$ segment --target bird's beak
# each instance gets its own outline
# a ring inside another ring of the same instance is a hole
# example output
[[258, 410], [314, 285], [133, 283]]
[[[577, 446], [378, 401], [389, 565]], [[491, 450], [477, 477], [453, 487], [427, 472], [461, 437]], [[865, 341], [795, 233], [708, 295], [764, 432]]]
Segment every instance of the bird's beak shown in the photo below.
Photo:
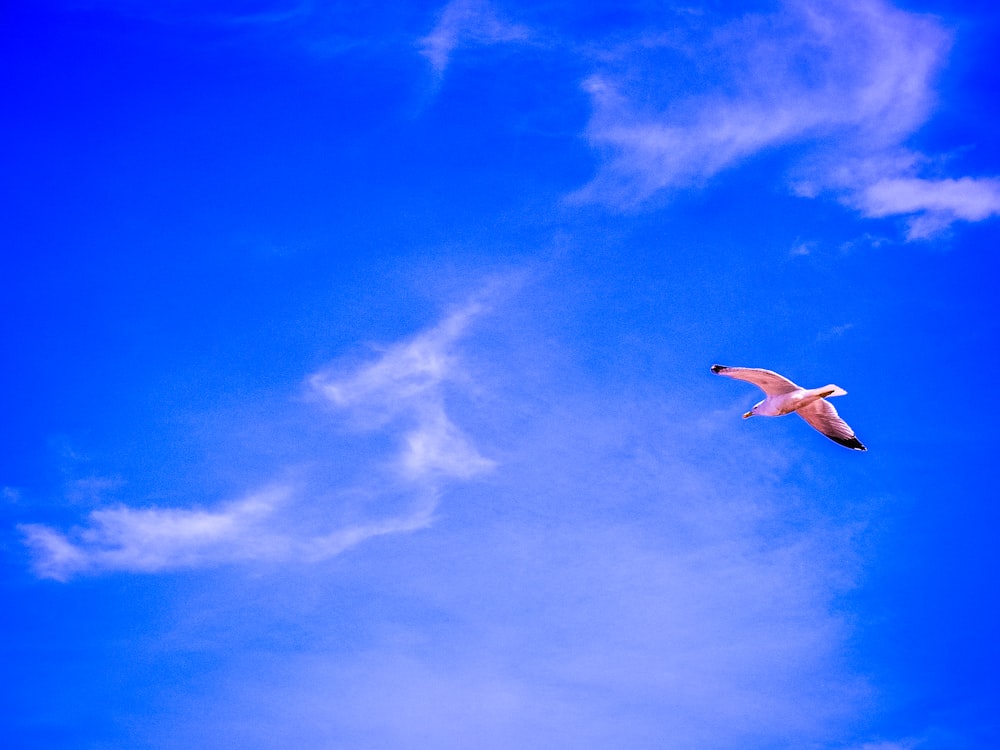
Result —
[[744, 414], [743, 413], [743, 418], [746, 419], [754, 415], [752, 411], [749, 411]]

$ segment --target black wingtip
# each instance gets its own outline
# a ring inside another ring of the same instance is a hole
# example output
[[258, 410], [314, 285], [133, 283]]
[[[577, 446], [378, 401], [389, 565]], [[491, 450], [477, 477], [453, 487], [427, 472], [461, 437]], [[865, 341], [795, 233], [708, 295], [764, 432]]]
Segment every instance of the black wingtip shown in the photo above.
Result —
[[723, 370], [727, 368], [721, 365], [716, 364], [711, 367], [712, 372], [717, 374], [721, 372]]
[[855, 436], [848, 439], [844, 439], [832, 437], [834, 441], [843, 446], [854, 450], [863, 451], [867, 451], [867, 449]]

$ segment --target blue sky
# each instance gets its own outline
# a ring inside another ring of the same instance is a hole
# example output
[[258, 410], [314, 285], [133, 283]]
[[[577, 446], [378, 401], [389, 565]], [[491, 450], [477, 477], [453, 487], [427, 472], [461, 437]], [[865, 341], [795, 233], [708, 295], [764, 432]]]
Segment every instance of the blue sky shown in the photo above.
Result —
[[[813, 748], [825, 750], [975, 750], [999, 746], [996, 448], [988, 385], [999, 358], [1000, 141], [996, 137], [1000, 11], [982, 2], [515, 3], [469, 0], [368, 4], [218, 0], [13, 0], [0, 11], [4, 77], [2, 367], [3, 735], [19, 748]], [[836, 406], [870, 450], [848, 452], [795, 418], [741, 420], [760, 392], [709, 372], [715, 363], [772, 368], [809, 387], [834, 382], [850, 392]]]

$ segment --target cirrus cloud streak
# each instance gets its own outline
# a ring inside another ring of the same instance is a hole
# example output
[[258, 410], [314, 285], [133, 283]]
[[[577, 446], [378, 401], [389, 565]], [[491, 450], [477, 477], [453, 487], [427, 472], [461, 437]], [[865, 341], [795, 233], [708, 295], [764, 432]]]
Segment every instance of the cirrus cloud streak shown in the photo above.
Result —
[[[636, 207], [658, 193], [703, 186], [716, 175], [762, 153], [793, 147], [802, 154], [792, 172], [792, 191], [808, 198], [828, 193], [869, 217], [901, 216], [908, 222], [907, 239], [921, 239], [942, 231], [956, 221], [977, 221], [1000, 214], [1000, 193], [993, 178], [924, 179], [919, 172], [931, 159], [909, 149], [905, 142], [930, 118], [935, 102], [934, 82], [951, 46], [951, 36], [934, 18], [900, 10], [880, 0], [846, 0], [824, 4], [801, 0], [770, 16], [751, 15], [714, 31], [708, 39], [641, 41], [629, 52], [616, 55], [617, 64], [590, 76], [584, 84], [594, 110], [585, 135], [604, 158], [595, 178], [571, 197], [578, 201], [599, 201]], [[694, 81], [679, 93], [671, 82], [680, 69], [689, 73]], [[721, 60], [716, 66], [703, 63], [709, 57]]]
[[[47, 525], [27, 523], [19, 526], [39, 576], [64, 581], [77, 575], [122, 571], [149, 573], [224, 564], [260, 562], [314, 562], [329, 558], [374, 537], [414, 531], [430, 525], [441, 493], [448, 482], [467, 480], [494, 467], [494, 462], [482, 456], [450, 417], [444, 404], [447, 385], [463, 377], [455, 351], [457, 343], [482, 306], [471, 304], [456, 311], [430, 329], [385, 349], [374, 362], [357, 368], [329, 368], [308, 378], [311, 389], [336, 409], [347, 412], [363, 430], [379, 429], [394, 434], [398, 448], [394, 457], [369, 466], [366, 486], [325, 487], [316, 497], [306, 484], [276, 484], [237, 500], [210, 507], [107, 507], [91, 511], [86, 524], [64, 532]], [[324, 528], [316, 519], [315, 504], [352, 493], [374, 497], [375, 508], [368, 508], [361, 519]], [[379, 513], [378, 498], [396, 510]]]

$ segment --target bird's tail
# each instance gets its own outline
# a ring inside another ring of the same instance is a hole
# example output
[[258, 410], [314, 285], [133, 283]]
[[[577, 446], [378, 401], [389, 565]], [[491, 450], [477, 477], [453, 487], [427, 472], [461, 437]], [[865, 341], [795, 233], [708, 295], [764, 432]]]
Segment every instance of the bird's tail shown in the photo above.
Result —
[[821, 389], [821, 397], [826, 398], [847, 395], [846, 391], [838, 386], [833, 384], [829, 384]]

